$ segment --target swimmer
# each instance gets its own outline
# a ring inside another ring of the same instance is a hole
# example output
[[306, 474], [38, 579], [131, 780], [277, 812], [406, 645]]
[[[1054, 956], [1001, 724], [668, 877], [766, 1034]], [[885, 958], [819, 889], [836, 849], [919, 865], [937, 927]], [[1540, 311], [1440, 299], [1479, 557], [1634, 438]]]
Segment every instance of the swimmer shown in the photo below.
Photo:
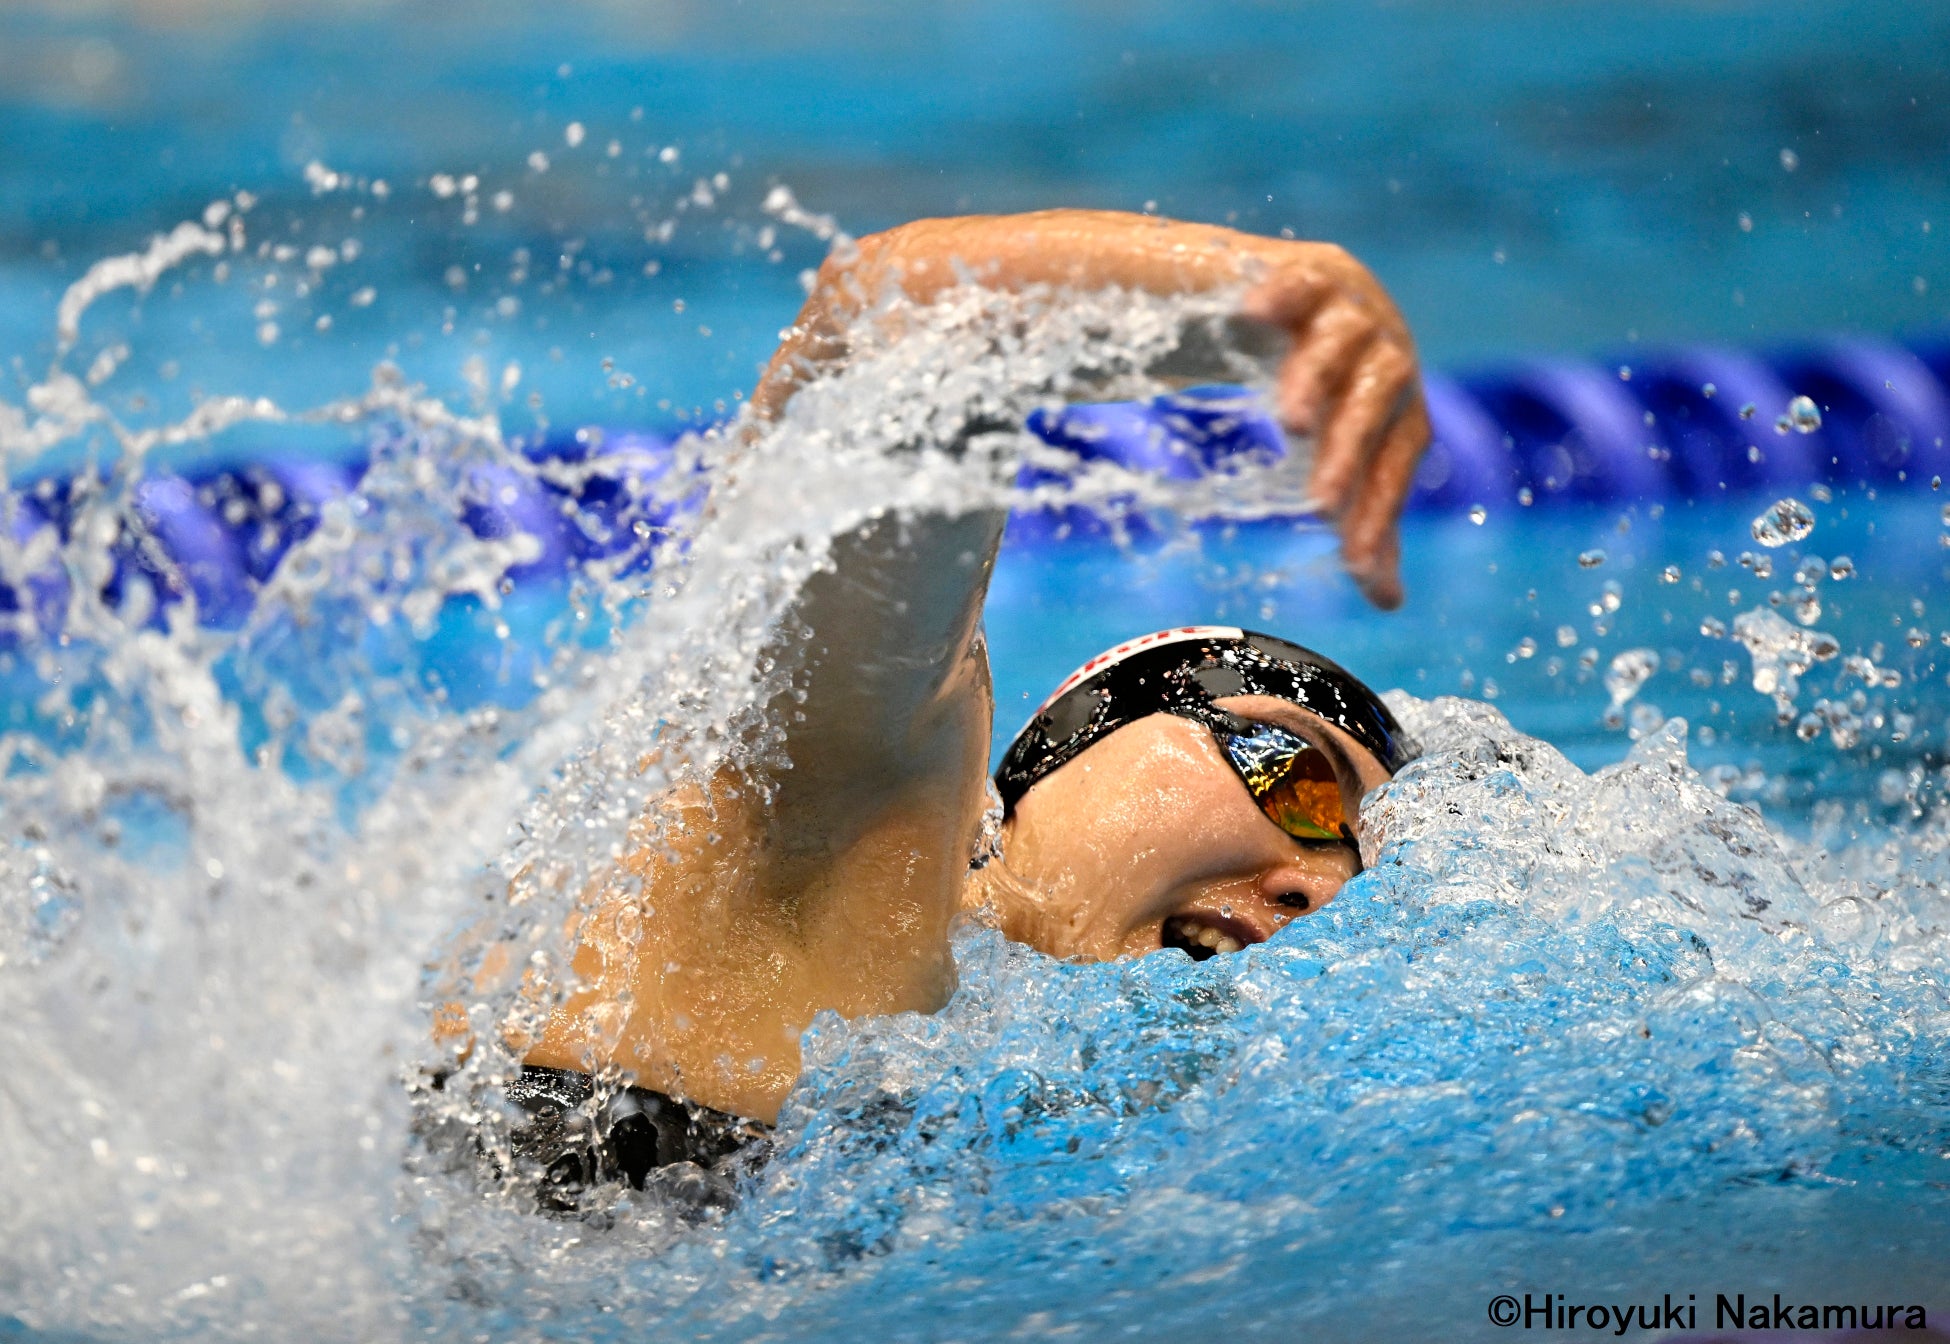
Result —
[[[707, 1164], [774, 1119], [800, 1068], [799, 1038], [818, 1011], [858, 1015], [938, 1010], [955, 987], [949, 927], [967, 909], [1052, 957], [1102, 961], [1174, 948], [1198, 958], [1238, 951], [1328, 903], [1360, 866], [1358, 803], [1412, 754], [1396, 723], [1372, 692], [1328, 659], [1274, 637], [1228, 628], [1187, 628], [1137, 638], [1085, 664], [1034, 715], [994, 776], [1005, 813], [995, 853], [971, 867], [988, 805], [987, 757], [994, 704], [979, 620], [1004, 516], [985, 512], [878, 521], [836, 541], [832, 567], [807, 583], [771, 655], [792, 669], [791, 684], [767, 709], [790, 768], [744, 763], [677, 786], [642, 819], [608, 889], [590, 898], [573, 966], [579, 983], [527, 1048], [513, 1096], [552, 1135], [593, 1096], [598, 1071], [635, 1081], [608, 1099], [598, 1128], [634, 1138], [581, 1175], [627, 1175], [682, 1158]], [[1398, 311], [1374, 277], [1340, 248], [1142, 216], [1069, 211], [920, 221], [863, 240], [843, 259], [830, 259], [752, 396], [757, 416], [775, 417], [797, 388], [845, 364], [849, 334], [890, 290], [921, 306], [957, 283], [1087, 293], [1118, 287], [1166, 296], [1238, 290], [1242, 317], [1277, 328], [1289, 341], [1275, 389], [1280, 419], [1318, 444], [1311, 487], [1339, 524], [1345, 565], [1377, 606], [1399, 605], [1397, 520], [1428, 434], [1412, 342]]]

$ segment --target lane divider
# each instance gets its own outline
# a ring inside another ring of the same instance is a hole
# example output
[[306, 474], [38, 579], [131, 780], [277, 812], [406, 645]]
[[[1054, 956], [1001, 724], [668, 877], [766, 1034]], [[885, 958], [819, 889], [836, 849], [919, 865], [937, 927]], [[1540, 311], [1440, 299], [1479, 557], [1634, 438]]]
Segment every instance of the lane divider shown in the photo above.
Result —
[[[1770, 355], [1705, 349], [1650, 353], [1625, 365], [1542, 361], [1473, 374], [1429, 374], [1425, 382], [1434, 438], [1407, 506], [1411, 513], [1449, 513], [1512, 502], [1537, 507], [1789, 492], [1815, 482], [1926, 487], [1950, 468], [1950, 339], [1909, 343], [1841, 339]], [[111, 551], [115, 562], [102, 593], [115, 606], [145, 587], [159, 609], [193, 592], [204, 623], [234, 628], [288, 549], [316, 529], [330, 500], [355, 498], [369, 463], [267, 460], [143, 480]], [[483, 540], [530, 536], [538, 553], [508, 573], [517, 581], [562, 570], [572, 563], [643, 550], [643, 528], [661, 528], [703, 499], [702, 484], [679, 504], [645, 512], [642, 488], [671, 468], [673, 437], [646, 430], [615, 429], [548, 440], [527, 451], [543, 473], [480, 466], [468, 477], [462, 521]], [[1285, 437], [1237, 388], [1194, 388], [1144, 402], [1077, 406], [1031, 416], [1028, 428], [1081, 462], [1108, 461], [1178, 480], [1193, 479], [1250, 456], [1264, 461], [1287, 453]], [[52, 558], [0, 567], [0, 642], [12, 642], [22, 628], [59, 629], [70, 577]], [[0, 495], [0, 527], [20, 558], [42, 551], [33, 539], [49, 529], [64, 540], [84, 509], [74, 482], [53, 477]], [[1104, 528], [1099, 520], [1072, 510], [1021, 514], [1012, 524], [1013, 543], [1034, 545]], [[1784, 419], [1793, 398], [1808, 397], [1819, 412], [1819, 426]], [[1056, 480], [1058, 468], [1024, 468], [1025, 486]]]

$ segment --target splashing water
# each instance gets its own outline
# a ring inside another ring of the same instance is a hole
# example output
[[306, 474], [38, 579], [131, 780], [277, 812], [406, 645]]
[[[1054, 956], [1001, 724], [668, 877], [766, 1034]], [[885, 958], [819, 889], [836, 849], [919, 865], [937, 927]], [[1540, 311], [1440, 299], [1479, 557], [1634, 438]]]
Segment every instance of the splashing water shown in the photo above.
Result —
[[[1589, 776], [1479, 703], [1392, 699], [1428, 752], [1363, 808], [1365, 874], [1269, 944], [1195, 965], [1174, 953], [1105, 967], [1056, 964], [972, 924], [957, 936], [961, 991], [940, 1015], [815, 1023], [772, 1159], [722, 1211], [653, 1185], [574, 1220], [540, 1219], [414, 1138], [401, 1073], [433, 1059], [425, 1008], [459, 997], [479, 1045], [447, 1092], [447, 1119], [493, 1132], [505, 1037], [562, 992], [569, 917], [649, 802], [678, 770], [752, 748], [752, 716], [780, 676], [759, 654], [832, 538], [875, 513], [1031, 503], [1228, 520], [1291, 512], [1306, 501], [1297, 469], [1262, 466], [1175, 484], [1099, 463], [1063, 462], [1018, 491], [1008, 464], [1049, 452], [1003, 426], [1069, 399], [1155, 391], [1149, 370], [1223, 307], [1108, 296], [1057, 305], [964, 292], [796, 399], [769, 433], [699, 433], [655, 480], [593, 457], [574, 469], [616, 475], [625, 548], [581, 564], [541, 602], [508, 581], [536, 556], [531, 536], [479, 537], [464, 521], [499, 474], [550, 471], [516, 451], [491, 413], [459, 414], [382, 366], [365, 391], [298, 411], [256, 394], [204, 399], [178, 420], [126, 421], [60, 362], [0, 419], [8, 480], [63, 457], [82, 462], [59, 530], [25, 488], [6, 495], [0, 578], [36, 599], [7, 614], [9, 717], [0, 733], [0, 1141], [9, 1198], [0, 1210], [0, 1323], [107, 1338], [851, 1338], [867, 1313], [889, 1340], [1041, 1333], [1394, 1337], [1402, 1321], [1346, 1318], [1347, 1304], [1434, 1295], [1464, 1321], [1523, 1275], [1586, 1273], [1594, 1292], [1729, 1283], [1759, 1266], [1847, 1289], [1932, 1290], [1945, 1218], [1913, 1200], [1950, 1148], [1950, 910], [1943, 895], [1950, 836], [1938, 817], [1880, 830], [1839, 805], [1808, 840], [1786, 839], [1690, 771], [1683, 721], [1648, 725], [1623, 763]], [[117, 547], [142, 544], [148, 456], [243, 424], [340, 426], [369, 440], [372, 463], [356, 489], [289, 530], [240, 624], [204, 621], [191, 584], [171, 606], [115, 580]], [[55, 315], [62, 359], [77, 351], [92, 302], [239, 243], [228, 214], [87, 272]], [[1760, 691], [1784, 696], [1839, 644], [1760, 609], [1735, 620]], [[1903, 1252], [1836, 1257], [1905, 1205]], [[682, 511], [702, 472], [727, 481], [705, 513]], [[1630, 692], [1659, 664], [1646, 649]]]

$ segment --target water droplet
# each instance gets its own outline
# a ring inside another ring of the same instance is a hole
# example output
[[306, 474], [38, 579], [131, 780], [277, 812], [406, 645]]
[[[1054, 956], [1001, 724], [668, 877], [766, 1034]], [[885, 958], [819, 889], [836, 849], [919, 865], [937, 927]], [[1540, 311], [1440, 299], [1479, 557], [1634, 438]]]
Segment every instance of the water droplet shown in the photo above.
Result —
[[1800, 395], [1793, 398], [1788, 405], [1786, 417], [1797, 432], [1808, 434], [1820, 428], [1823, 422], [1819, 408], [1811, 398], [1804, 395]]
[[1660, 661], [1658, 653], [1651, 648], [1635, 648], [1621, 652], [1612, 659], [1604, 676], [1604, 685], [1612, 700], [1613, 708], [1621, 707], [1634, 696], [1646, 681], [1659, 670]]
[[1661, 578], [1664, 583], [1671, 584], [1676, 584], [1680, 582], [1683, 576], [1680, 567], [1676, 565], [1668, 565], [1661, 571]]
[[1723, 621], [1715, 617], [1708, 616], [1702, 619], [1699, 629], [1702, 636], [1710, 638], [1725, 638], [1727, 628]]
[[1794, 577], [1797, 583], [1811, 588], [1828, 575], [1828, 563], [1818, 556], [1808, 556], [1803, 559], [1794, 572]]
[[1751, 523], [1751, 534], [1756, 541], [1771, 548], [1802, 540], [1812, 532], [1816, 520], [1808, 506], [1791, 497], [1779, 500]]
[[1757, 407], [1753, 402], [1749, 402], [1742, 405], [1739, 409], [1739, 418], [1743, 420], [1751, 420], [1757, 412]]
[[1483, 525], [1486, 521], [1488, 514], [1487, 508], [1480, 504], [1475, 504], [1470, 507], [1468, 514], [1469, 521], [1476, 525]]
[[1594, 548], [1580, 553], [1577, 558], [1578, 565], [1582, 568], [1589, 569], [1601, 566], [1607, 558], [1606, 552], [1602, 549]]
[[1726, 559], [1723, 552], [1715, 549], [1708, 552], [1706, 562], [1708, 569], [1715, 570], [1725, 567]]
[[1799, 158], [1795, 151], [1789, 148], [1781, 148], [1779, 155], [1779, 160], [1782, 168], [1788, 172], [1793, 172], [1799, 167]]
[[1538, 647], [1536, 640], [1530, 637], [1525, 637], [1516, 645], [1515, 653], [1518, 658], [1528, 659], [1534, 656]]
[[1530, 487], [1521, 487], [1517, 496], [1519, 504], [1524, 507], [1530, 507], [1534, 501], [1534, 494]]
[[1622, 604], [1622, 585], [1616, 580], [1607, 580], [1604, 584], [1601, 591], [1601, 604], [1605, 612], [1616, 612]]
[[1574, 626], [1566, 624], [1558, 626], [1555, 632], [1556, 643], [1561, 647], [1569, 648], [1578, 642], [1578, 633]]
[[1717, 395], [1717, 388], [1715, 384], [1711, 382], [1707, 382], [1701, 386], [1701, 395], [1707, 399], [1711, 399]]
[[573, 148], [580, 146], [585, 139], [586, 129], [581, 122], [571, 122], [565, 127], [564, 134], [565, 143], [568, 147]]
[[1917, 628], [1910, 628], [1906, 633], [1905, 637], [1906, 641], [1911, 648], [1922, 648], [1929, 640], [1928, 632]]
[[1820, 735], [1825, 722], [1820, 715], [1812, 711], [1801, 716], [1795, 727], [1796, 736], [1803, 741], [1811, 741]]
[[1777, 418], [1774, 424], [1775, 433], [1782, 435], [1787, 435], [1792, 427], [1792, 422], [1788, 415], [1784, 413]]
[[1620, 366], [1618, 369], [1618, 376], [1621, 381], [1630, 381], [1632, 376], [1632, 369], [1628, 366]]
[[1851, 558], [1845, 555], [1836, 557], [1830, 564], [1830, 576], [1833, 580], [1840, 581], [1845, 580], [1853, 576], [1855, 572], [1855, 567]]

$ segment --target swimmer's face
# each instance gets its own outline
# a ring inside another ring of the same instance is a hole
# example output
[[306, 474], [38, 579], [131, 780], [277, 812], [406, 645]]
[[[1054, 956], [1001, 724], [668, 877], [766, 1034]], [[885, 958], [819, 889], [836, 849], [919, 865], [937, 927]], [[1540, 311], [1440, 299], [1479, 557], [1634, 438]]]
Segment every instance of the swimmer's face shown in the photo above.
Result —
[[1390, 776], [1386, 766], [1345, 732], [1287, 700], [1239, 695], [1215, 703], [1241, 718], [1278, 727], [1313, 744], [1331, 764], [1349, 834], [1335, 840], [1297, 840], [1267, 816], [1229, 762], [1209, 728], [1164, 712], [1126, 724], [1035, 784], [1018, 801], [1006, 825], [1000, 872], [985, 870], [979, 894], [993, 903], [1005, 934], [1056, 957], [1105, 960], [1177, 947], [1200, 959], [1266, 940], [1283, 925], [1325, 905], [1358, 870], [1358, 801]]

